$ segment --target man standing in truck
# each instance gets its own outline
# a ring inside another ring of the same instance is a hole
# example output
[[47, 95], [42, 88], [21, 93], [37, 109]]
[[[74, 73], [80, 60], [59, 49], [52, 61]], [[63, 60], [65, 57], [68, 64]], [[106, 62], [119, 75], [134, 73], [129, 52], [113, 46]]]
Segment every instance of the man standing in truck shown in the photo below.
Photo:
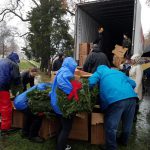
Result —
[[98, 29], [98, 36], [94, 42], [93, 43], [93, 44], [97, 44], [101, 52], [102, 50], [103, 52], [104, 39], [103, 35], [104, 29], [102, 25], [100, 25]]
[[127, 52], [125, 54], [125, 58], [130, 58], [131, 54], [131, 39], [129, 38], [129, 34], [128, 33], [124, 33], [123, 36], [123, 40], [122, 44], [123, 48], [128, 48]]

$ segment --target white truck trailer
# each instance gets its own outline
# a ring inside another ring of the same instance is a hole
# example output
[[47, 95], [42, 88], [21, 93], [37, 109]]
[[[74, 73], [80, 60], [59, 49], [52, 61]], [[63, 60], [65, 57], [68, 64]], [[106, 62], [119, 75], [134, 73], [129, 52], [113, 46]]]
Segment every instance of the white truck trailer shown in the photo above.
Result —
[[83, 3], [81, 3], [77, 4], [77, 7], [75, 17], [75, 59], [79, 61], [79, 44], [82, 43], [86, 43], [84, 42], [90, 43], [94, 41], [98, 35], [97, 31], [98, 27], [101, 23], [104, 27], [105, 32], [104, 36], [105, 48], [106, 53], [109, 58], [112, 59], [112, 49], [113, 51], [115, 45], [117, 44], [122, 45], [123, 35], [123, 33], [129, 33], [130, 37], [132, 41], [132, 46], [131, 50], [132, 54], [138, 53], [142, 54], [144, 46], [143, 47], [144, 40], [141, 23], [141, 5], [139, 0], [96, 0], [98, 1], [94, 1]]

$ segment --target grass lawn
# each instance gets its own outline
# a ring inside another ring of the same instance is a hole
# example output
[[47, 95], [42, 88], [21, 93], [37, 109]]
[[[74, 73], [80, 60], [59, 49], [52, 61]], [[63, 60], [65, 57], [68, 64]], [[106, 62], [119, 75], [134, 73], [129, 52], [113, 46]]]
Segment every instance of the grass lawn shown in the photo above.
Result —
[[[40, 143], [36, 143], [30, 142], [30, 141], [26, 139], [22, 139], [19, 133], [18, 132], [16, 133], [10, 134], [10, 135], [0, 140], [0, 150], [2, 149], [3, 150], [55, 150], [55, 148], [56, 138], [51, 138], [47, 140], [43, 143], [42, 144]], [[69, 144], [72, 146], [73, 150], [98, 150], [100, 149], [99, 146], [92, 146], [86, 142], [69, 141]]]
[[[17, 131], [19, 132], [9, 134], [9, 135], [0, 139], [0, 150], [55, 150], [56, 138], [50, 138], [43, 143], [35, 143], [31, 142], [27, 139], [22, 139], [20, 135], [20, 131]], [[149, 150], [150, 148], [150, 146], [148, 142], [148, 139], [144, 140], [144, 136], [142, 141], [142, 138], [141, 141], [136, 138], [134, 140], [133, 136], [129, 143], [128, 147], [119, 147], [119, 149], [117, 150]], [[86, 142], [73, 140], [69, 140], [69, 144], [73, 147], [72, 148], [71, 150], [101, 150], [101, 146], [93, 145], [89, 144], [91, 143]]]
[[25, 60], [21, 60], [19, 65], [20, 71], [27, 70], [30, 68], [34, 67], [31, 63]]

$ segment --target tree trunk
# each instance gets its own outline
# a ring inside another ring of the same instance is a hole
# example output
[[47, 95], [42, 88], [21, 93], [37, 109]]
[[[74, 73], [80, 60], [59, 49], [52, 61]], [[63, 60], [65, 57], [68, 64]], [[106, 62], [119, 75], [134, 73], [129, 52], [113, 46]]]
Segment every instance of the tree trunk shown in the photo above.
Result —
[[43, 58], [41, 59], [41, 63], [40, 70], [43, 72], [47, 72], [48, 70], [48, 62], [47, 64], [48, 60], [47, 58]]

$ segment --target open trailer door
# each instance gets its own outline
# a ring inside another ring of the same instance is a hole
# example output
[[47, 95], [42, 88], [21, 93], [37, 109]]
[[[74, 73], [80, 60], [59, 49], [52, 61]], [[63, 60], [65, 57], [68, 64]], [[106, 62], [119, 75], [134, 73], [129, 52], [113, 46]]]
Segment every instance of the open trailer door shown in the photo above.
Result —
[[139, 0], [135, 0], [134, 15], [134, 20], [133, 31], [132, 42], [133, 54], [141, 54], [141, 55], [143, 54], [144, 46], [144, 39], [142, 27], [141, 20], [141, 5]]

